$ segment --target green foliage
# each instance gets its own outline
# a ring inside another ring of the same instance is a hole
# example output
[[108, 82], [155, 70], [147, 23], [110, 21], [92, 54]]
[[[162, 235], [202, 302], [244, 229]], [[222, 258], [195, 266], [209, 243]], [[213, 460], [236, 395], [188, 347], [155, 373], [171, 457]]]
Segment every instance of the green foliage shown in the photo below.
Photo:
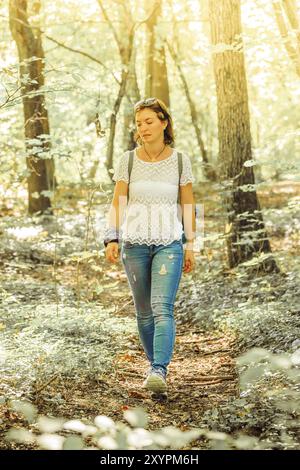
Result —
[[[218, 409], [206, 411], [200, 423], [201, 426], [210, 426], [213, 421], [213, 429], [227, 431], [231, 439], [241, 431], [249, 435], [250, 440], [245, 448], [254, 449], [299, 449], [298, 433], [300, 414], [299, 384], [300, 374], [299, 368], [300, 360], [300, 348], [290, 354], [273, 354], [262, 348], [253, 348], [238, 358], [237, 363], [241, 369], [240, 382], [241, 391], [239, 399], [230, 399]], [[258, 437], [253, 439], [254, 435]]]
[[59, 375], [72, 376], [83, 370], [88, 377], [92, 378], [111, 368], [114, 354], [123, 350], [126, 339], [125, 333], [136, 333], [136, 327], [134, 319], [120, 321], [112, 315], [108, 308], [104, 310], [98, 306], [90, 307], [86, 304], [79, 308], [70, 306], [45, 303], [39, 306], [29, 304], [25, 307], [18, 306], [18, 317], [14, 316], [14, 321], [10, 328], [8, 315], [11, 315], [11, 310], [4, 313], [4, 320], [7, 326], [2, 332], [2, 341], [3, 355], [5, 359], [1, 365], [1, 375], [6, 385], [8, 395], [16, 393], [12, 384], [18, 383], [18, 394], [22, 391], [30, 395], [33, 382], [47, 381], [49, 377]]
[[[118, 95], [119, 85], [115, 78], [120, 79], [122, 65], [112, 31], [102, 19], [98, 2], [64, 2], [57, 0], [44, 5], [41, 13], [42, 23], [47, 35], [42, 36], [45, 58], [45, 83], [42, 89], [44, 93], [50, 121], [50, 137], [44, 136], [51, 144], [51, 151], [43, 153], [40, 143], [36, 142], [36, 153], [42, 158], [47, 158], [51, 155], [55, 158], [56, 174], [59, 181], [80, 181], [87, 176], [92, 165], [99, 162], [96, 179], [110, 181], [104, 165], [108, 133], [112, 111]], [[265, 178], [299, 172], [299, 163], [296, 158], [297, 153], [299, 88], [293, 66], [283, 46], [274, 18], [271, 2], [256, 2], [254, 8], [252, 0], [243, 1], [242, 14], [244, 49], [248, 83], [253, 147], [253, 159], [245, 163], [259, 168], [261, 176]], [[197, 2], [177, 2], [173, 4], [164, 3], [161, 20], [157, 26], [157, 38], [158, 44], [170, 39], [170, 30], [175, 32], [171, 39], [196, 107], [196, 112], [202, 128], [203, 140], [211, 160], [216, 164], [218, 151], [217, 116], [214, 78], [210, 67], [211, 53], [210, 41], [203, 9]], [[8, 92], [12, 99], [1, 108], [0, 141], [0, 153], [7, 157], [0, 162], [2, 180], [13, 182], [26, 176], [22, 103], [19, 87], [19, 77], [16, 47], [12, 40], [7, 17], [8, 0], [1, 3], [0, 29], [2, 38], [1, 48], [3, 65], [0, 74], [0, 108]], [[167, 63], [171, 101], [171, 108], [174, 118], [177, 145], [192, 154], [195, 160], [195, 175], [204, 178], [199, 163], [199, 151], [191, 124], [190, 110], [182, 86], [178, 71], [173, 61]], [[145, 30], [138, 27], [135, 39], [138, 84], [144, 83], [146, 68], [137, 66], [145, 61], [144, 52]], [[121, 104], [115, 142], [115, 158], [124, 150], [123, 141], [127, 101], [127, 97]], [[106, 7], [109, 17], [115, 19], [119, 28], [126, 28], [122, 22], [121, 7], [107, 3]], [[132, 0], [127, 6], [132, 10], [134, 18], [145, 18], [149, 12]], [[100, 117], [103, 139], [97, 139], [93, 120], [97, 111]], [[74, 52], [52, 42], [50, 36], [78, 52]], [[123, 47], [127, 46], [128, 36], [119, 34]], [[27, 74], [22, 82], [32, 82]], [[175, 12], [176, 22], [171, 23]], [[33, 57], [24, 62], [38, 59]]]
[[[299, 266], [287, 273], [286, 279], [273, 277], [249, 279], [245, 269], [256, 266], [270, 255], [262, 253], [232, 272], [233, 282], [226, 282], [223, 275], [218, 277], [219, 261], [212, 260], [203, 267], [203, 276], [197, 287], [189, 286], [189, 294], [184, 299], [186, 321], [199, 326], [237, 334], [241, 351], [246, 352], [239, 360], [242, 392], [239, 398], [219, 408], [206, 412], [202, 421], [207, 428], [184, 433], [171, 427], [156, 432], [144, 430], [148, 420], [143, 410], [128, 410], [123, 417], [130, 424], [114, 423], [109, 417], [97, 416], [94, 423], [38, 416], [30, 402], [11, 401], [12, 410], [23, 413], [32, 429], [12, 429], [8, 437], [19, 442], [27, 442], [46, 449], [118, 448], [160, 448], [183, 446], [199, 436], [208, 441], [212, 448], [296, 448], [295, 435], [299, 421], [299, 403], [297, 386], [299, 361]], [[94, 165], [99, 166], [94, 180], [110, 182], [105, 166], [107, 139], [97, 139], [93, 120], [97, 111], [101, 120], [101, 137], [107, 136], [119, 86], [113, 75], [120, 79], [122, 65], [110, 28], [103, 22], [97, 2], [46, 2], [42, 15], [47, 37], [58, 37], [70, 46], [95, 55], [94, 60], [64, 48], [43, 37], [45, 52], [45, 84], [42, 89], [48, 108], [51, 133], [24, 142], [24, 123], [16, 49], [9, 30], [7, 0], [0, 5], [1, 54], [3, 65], [0, 74], [0, 154], [0, 181], [3, 206], [12, 209], [17, 199], [22, 212], [26, 212], [26, 144], [37, 157], [44, 159], [54, 157], [56, 175], [59, 182], [83, 183], [88, 188], [90, 172]], [[1, 292], [3, 300], [1, 323], [2, 342], [0, 352], [4, 392], [9, 396], [31, 391], [32, 383], [38, 378], [42, 380], [52, 374], [70, 374], [84, 369], [89, 377], [111, 367], [112, 351], [122, 350], [128, 331], [135, 331], [134, 320], [122, 323], [111, 315], [113, 311], [77, 302], [69, 289], [50, 283], [37, 303], [29, 297], [39, 291], [40, 285], [24, 280], [21, 286], [12, 282], [14, 292], [4, 284]], [[248, 84], [253, 158], [243, 165], [257, 172], [257, 181], [273, 178], [295, 179], [300, 170], [299, 154], [299, 88], [294, 70], [275, 25], [271, 2], [244, 1], [242, 11], [243, 35]], [[174, 29], [174, 44], [195, 105], [209, 159], [216, 164], [218, 151], [217, 120], [215, 87], [210, 64], [211, 50], [205, 24], [194, 20], [203, 13], [196, 2], [176, 2], [176, 23], [172, 24], [173, 6], [166, 1], [161, 22], [157, 26], [159, 44]], [[36, 241], [35, 235], [43, 230], [38, 227], [30, 233], [31, 228], [19, 225], [3, 228], [7, 221], [2, 219], [3, 236], [1, 251], [13, 257], [17, 251], [23, 259], [36, 258], [52, 264], [54, 251], [62, 255], [60, 261], [83, 263], [93, 260], [92, 247], [82, 248], [79, 237], [84, 235], [84, 229], [75, 234], [74, 225], [62, 217], [57, 222], [68, 225], [69, 234], [53, 231], [46, 240]], [[203, 179], [188, 105], [176, 67], [171, 60], [168, 64], [171, 106], [176, 132], [176, 145], [191, 154], [195, 161], [195, 174]], [[262, 209], [269, 235], [284, 236], [287, 243], [299, 235], [299, 198], [293, 198], [282, 208]], [[115, 139], [115, 159], [123, 149], [123, 134], [128, 131], [125, 113], [128, 104], [126, 96], [121, 105]], [[136, 38], [136, 64], [143, 63], [145, 32], [139, 27]], [[204, 240], [221, 253], [227, 235], [211, 233]], [[251, 244], [260, 231], [252, 231], [238, 243]], [[245, 192], [264, 188], [258, 183], [239, 187]], [[111, 18], [120, 20], [115, 5], [107, 7]], [[137, 67], [138, 83], [144, 83], [145, 68]], [[275, 254], [277, 262], [285, 269], [286, 259], [280, 252]], [[133, 16], [144, 17], [145, 12], [138, 6]], [[85, 221], [80, 212], [76, 215], [82, 228]], [[22, 82], [36, 84], [25, 75]], [[44, 195], [53, 198], [53, 192], [43, 191]]]
[[148, 416], [144, 409], [140, 407], [124, 411], [124, 419], [129, 425], [119, 422], [115, 422], [109, 417], [102, 415], [96, 416], [93, 423], [86, 419], [80, 420], [76, 419], [68, 420], [38, 416], [36, 408], [27, 401], [11, 401], [10, 406], [23, 415], [30, 424], [30, 432], [26, 428], [16, 429], [12, 428], [7, 434], [6, 438], [13, 441], [34, 444], [43, 449], [58, 450], [81, 449], [180, 449], [192, 443], [196, 444], [199, 439], [206, 441], [211, 449], [246, 449], [250, 450], [267, 449], [298, 449], [297, 434], [300, 416], [299, 382], [300, 348], [296, 349], [292, 354], [273, 354], [262, 348], [253, 348], [238, 358], [237, 363], [241, 370], [240, 381], [241, 390], [240, 398], [229, 400], [220, 407], [207, 410], [199, 423], [200, 428], [193, 429], [183, 432], [171, 425], [156, 431], [147, 431]]
[[[148, 417], [145, 411], [141, 407], [124, 411], [124, 419], [129, 425], [123, 422], [115, 422], [111, 419], [102, 415], [95, 417], [94, 422], [86, 420], [67, 420], [54, 418], [50, 419], [41, 415], [31, 427], [30, 431], [25, 428], [17, 429], [12, 428], [6, 435], [6, 439], [13, 441], [34, 444], [40, 449], [55, 450], [105, 449], [113, 450], [128, 449], [163, 449], [168, 448], [175, 449], [179, 449], [184, 447], [204, 434], [206, 430], [196, 429], [188, 431], [182, 431], [172, 426], [166, 427], [157, 431], [149, 431], [145, 429], [148, 421]], [[28, 417], [28, 404], [19, 402], [18, 411]]]

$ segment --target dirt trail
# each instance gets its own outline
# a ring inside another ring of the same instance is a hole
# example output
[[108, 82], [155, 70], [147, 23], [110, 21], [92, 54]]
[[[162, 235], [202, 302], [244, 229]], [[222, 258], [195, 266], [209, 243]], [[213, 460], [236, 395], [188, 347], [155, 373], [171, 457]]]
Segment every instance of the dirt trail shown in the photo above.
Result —
[[[143, 407], [149, 416], [148, 429], [157, 429], [167, 426], [175, 426], [184, 431], [199, 426], [199, 419], [205, 411], [219, 405], [230, 397], [238, 396], [239, 390], [234, 361], [235, 353], [235, 338], [229, 335], [223, 335], [219, 332], [213, 331], [208, 333], [187, 324], [178, 324], [174, 354], [168, 370], [168, 400], [160, 401], [152, 399], [149, 392], [141, 387], [148, 365], [143, 351], [136, 335], [128, 334], [126, 348], [114, 355], [112, 368], [93, 379], [86, 377], [83, 370], [78, 372], [78, 376], [67, 378], [60, 376], [49, 377], [50, 380], [36, 386], [36, 393], [29, 398], [37, 406], [39, 414], [68, 418], [87, 418], [92, 420], [98, 415], [106, 415], [117, 421], [124, 421], [123, 413], [128, 408]], [[116, 304], [116, 312], [112, 315], [120, 317], [120, 321], [135, 317], [134, 307], [124, 274], [113, 271], [109, 275], [117, 282], [116, 295], [113, 300]], [[9, 411], [6, 405], [2, 404], [0, 417], [1, 447], [13, 449], [35, 448], [30, 446], [2, 441], [4, 433], [12, 426], [21, 426], [25, 424], [19, 414]], [[24, 273], [25, 265], [21, 264], [24, 269], [9, 273], [14, 279], [32, 277], [35, 283], [39, 279], [42, 286], [49, 277], [51, 266], [41, 266], [37, 269], [32, 269], [28, 264], [28, 271]], [[92, 274], [90, 270], [83, 269], [81, 273], [81, 285], [90, 286]], [[107, 289], [100, 296], [104, 306], [113, 303]], [[68, 286], [71, 287], [75, 274], [76, 267], [68, 267]], [[66, 267], [60, 266], [60, 282], [63, 283], [63, 272]], [[201, 448], [205, 448], [205, 443], [200, 441], [192, 445]], [[108, 284], [104, 268], [102, 282]], [[61, 397], [56, 402], [52, 397]]]
[[[176, 348], [172, 361], [169, 367], [168, 388], [168, 399], [163, 401], [153, 400], [150, 396], [149, 392], [141, 387], [147, 364], [140, 349], [129, 349], [122, 354], [116, 356], [114, 360], [114, 369], [109, 373], [105, 373], [95, 381], [87, 380], [83, 377], [60, 381], [56, 380], [43, 389], [36, 398], [35, 403], [38, 407], [40, 413], [73, 418], [87, 418], [93, 420], [96, 415], [102, 414], [110, 417], [115, 421], [124, 421], [123, 414], [125, 410], [135, 407], [143, 407], [149, 417], [148, 429], [154, 430], [167, 426], [176, 426], [183, 431], [199, 426], [199, 419], [205, 411], [219, 405], [231, 396], [237, 396], [238, 392], [237, 378], [235, 370], [231, 338], [204, 334], [197, 332], [184, 333], [181, 327], [177, 333]], [[64, 398], [64, 405], [49, 406], [48, 398], [59, 394]], [[206, 448], [204, 440], [193, 443], [185, 449], [193, 447]]]

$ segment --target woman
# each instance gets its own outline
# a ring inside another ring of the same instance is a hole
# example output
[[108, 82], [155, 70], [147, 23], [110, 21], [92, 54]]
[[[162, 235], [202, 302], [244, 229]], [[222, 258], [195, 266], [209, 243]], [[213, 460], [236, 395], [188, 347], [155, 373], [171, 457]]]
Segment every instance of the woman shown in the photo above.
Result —
[[[177, 150], [171, 147], [174, 141], [172, 118], [165, 104], [160, 99], [151, 98], [137, 102], [134, 107], [136, 128], [135, 140], [140, 146], [134, 150], [131, 173], [129, 163], [130, 152], [125, 152], [121, 157], [113, 178], [116, 183], [112, 204], [109, 213], [109, 223], [104, 243], [106, 247], [106, 259], [114, 263], [118, 261], [119, 249], [119, 241], [121, 248], [121, 258], [133, 296], [140, 339], [150, 366], [143, 386], [154, 393], [165, 393], [167, 389], [166, 379], [168, 366], [172, 357], [175, 340], [176, 323], [174, 319], [174, 303], [182, 272], [189, 273], [194, 269], [193, 239], [196, 229], [194, 210], [190, 211], [191, 216], [184, 219], [184, 231], [187, 241], [183, 248], [182, 237], [182, 223], [178, 216], [177, 196], [180, 187], [180, 198], [184, 216], [186, 207], [195, 207], [192, 186], [194, 179], [188, 155], [182, 154], [182, 170], [179, 187], [178, 180], [178, 163]], [[125, 207], [126, 215], [124, 222], [121, 226]], [[128, 193], [129, 201], [126, 208]]]

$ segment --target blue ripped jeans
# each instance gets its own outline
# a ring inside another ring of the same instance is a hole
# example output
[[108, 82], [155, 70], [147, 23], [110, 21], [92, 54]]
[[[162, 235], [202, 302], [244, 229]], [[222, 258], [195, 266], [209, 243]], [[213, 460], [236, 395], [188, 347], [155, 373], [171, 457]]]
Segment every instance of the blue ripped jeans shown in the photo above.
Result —
[[176, 323], [174, 316], [174, 303], [182, 273], [183, 261], [183, 246], [181, 240], [176, 240], [168, 245], [148, 245], [121, 241], [121, 258], [133, 296], [140, 339], [147, 357], [153, 368], [162, 370], [166, 376], [168, 366], [171, 360], [175, 343]]

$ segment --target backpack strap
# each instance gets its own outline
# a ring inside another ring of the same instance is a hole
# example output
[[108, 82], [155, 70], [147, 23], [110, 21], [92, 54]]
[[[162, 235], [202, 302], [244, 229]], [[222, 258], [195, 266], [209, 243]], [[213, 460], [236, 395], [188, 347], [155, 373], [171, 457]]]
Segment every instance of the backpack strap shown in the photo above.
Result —
[[129, 178], [128, 185], [128, 201], [129, 199], [129, 195], [130, 181], [130, 177], [133, 165], [133, 162], [134, 150], [132, 150], [129, 152], [128, 169], [128, 174]]
[[[178, 163], [178, 195], [177, 202], [180, 203], [180, 187], [179, 189], [180, 180], [182, 172], [182, 153], [180, 152], [177, 153]], [[128, 200], [129, 198], [130, 178], [131, 173], [133, 165], [133, 162], [134, 150], [130, 150], [132, 151], [129, 151], [128, 170], [129, 181], [128, 184], [129, 185], [128, 190]]]
[[180, 180], [182, 172], [182, 153], [180, 152], [177, 153], [178, 161], [178, 177], [179, 175], [178, 184], [178, 195], [177, 202], [180, 203], [180, 189], [179, 184], [180, 186]]

